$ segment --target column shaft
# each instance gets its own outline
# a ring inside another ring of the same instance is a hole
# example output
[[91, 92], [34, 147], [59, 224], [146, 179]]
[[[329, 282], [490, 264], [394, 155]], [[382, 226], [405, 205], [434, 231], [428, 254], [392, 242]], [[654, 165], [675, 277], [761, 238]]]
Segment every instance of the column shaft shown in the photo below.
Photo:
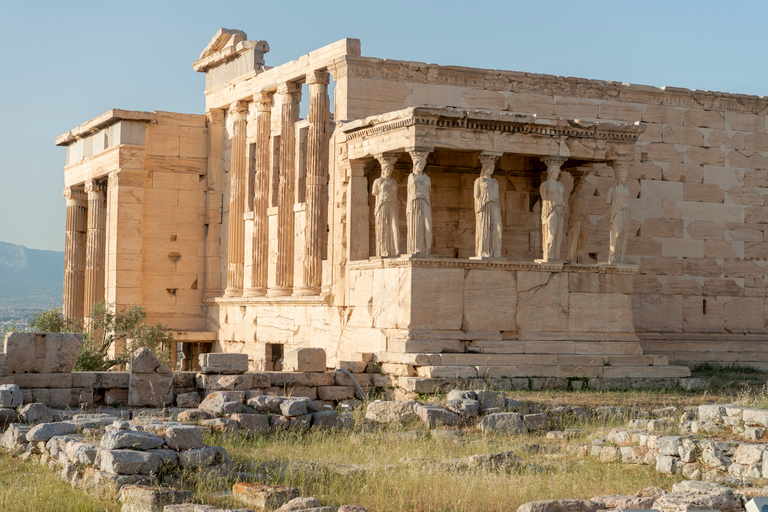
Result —
[[228, 239], [228, 265], [226, 297], [242, 295], [244, 268], [244, 246], [245, 178], [247, 160], [246, 153], [246, 115], [247, 107], [246, 103], [237, 101], [231, 105], [229, 112], [233, 117], [233, 130], [230, 179], [231, 178]]
[[67, 199], [66, 205], [65, 267], [63, 289], [63, 316], [78, 320], [84, 319], [84, 295], [86, 256], [87, 204], [86, 194], [82, 189], [66, 188], [64, 194]]
[[308, 117], [309, 127], [307, 144], [306, 211], [305, 248], [302, 285], [298, 293], [304, 295], [316, 295], [320, 293], [322, 282], [322, 261], [323, 249], [326, 239], [327, 221], [324, 208], [327, 204], [326, 187], [328, 172], [328, 144], [330, 113], [328, 90], [330, 75], [324, 71], [306, 76], [309, 87], [310, 101]]
[[276, 273], [276, 287], [269, 292], [272, 296], [291, 295], [293, 288], [294, 256], [294, 210], [295, 148], [295, 123], [299, 114], [300, 86], [294, 83], [283, 83], [278, 88], [278, 92], [282, 97], [278, 191], [278, 239]]
[[253, 96], [257, 109], [254, 156], [252, 161], [253, 171], [252, 179], [254, 184], [253, 219], [252, 270], [250, 288], [246, 291], [245, 296], [261, 296], [266, 295], [268, 270], [268, 219], [267, 215], [269, 198], [270, 151], [269, 146], [272, 94], [263, 92]]
[[105, 184], [92, 180], [87, 183], [85, 188], [88, 196], [87, 231], [87, 248], [86, 253], [84, 314], [89, 315], [94, 304], [104, 300], [105, 280], [106, 236], [106, 217]]

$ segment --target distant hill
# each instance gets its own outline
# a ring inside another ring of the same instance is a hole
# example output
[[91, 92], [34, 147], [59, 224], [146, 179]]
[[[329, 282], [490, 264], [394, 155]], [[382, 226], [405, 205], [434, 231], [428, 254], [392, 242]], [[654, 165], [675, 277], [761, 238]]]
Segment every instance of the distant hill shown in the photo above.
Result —
[[5, 324], [24, 322], [35, 310], [46, 309], [61, 305], [63, 288], [64, 252], [37, 250], [0, 241], [0, 328]]

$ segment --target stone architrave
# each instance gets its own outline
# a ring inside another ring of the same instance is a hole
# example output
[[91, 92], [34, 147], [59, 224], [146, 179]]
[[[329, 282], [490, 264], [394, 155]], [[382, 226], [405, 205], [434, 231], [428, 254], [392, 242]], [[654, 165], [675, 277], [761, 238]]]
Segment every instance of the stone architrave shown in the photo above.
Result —
[[307, 75], [306, 82], [309, 88], [310, 102], [308, 116], [309, 127], [308, 132], [306, 156], [306, 232], [302, 284], [296, 294], [303, 295], [318, 295], [321, 290], [323, 249], [326, 243], [327, 217], [325, 213], [326, 197], [326, 188], [328, 173], [328, 149], [330, 110], [328, 91], [330, 76], [327, 71], [317, 71]]
[[399, 231], [399, 213], [398, 186], [396, 180], [392, 176], [394, 165], [400, 155], [394, 154], [384, 154], [376, 156], [381, 166], [381, 177], [374, 181], [372, 187], [372, 193], [375, 197], [375, 207], [374, 214], [375, 226], [376, 256], [383, 257], [396, 257], [400, 255]]
[[84, 298], [86, 255], [87, 217], [88, 202], [85, 191], [78, 188], [69, 187], [64, 189], [64, 195], [66, 199], [66, 219], [65, 252], [63, 295], [63, 305], [62, 312], [65, 317], [75, 319], [84, 319]]
[[283, 83], [278, 86], [277, 92], [282, 98], [278, 188], [278, 218], [275, 287], [268, 291], [269, 296], [283, 296], [292, 294], [294, 281], [294, 207], [295, 155], [295, 124], [299, 114], [300, 90], [300, 84], [294, 83]]
[[173, 374], [170, 369], [159, 361], [155, 355], [149, 348], [143, 347], [132, 353], [129, 381], [128, 406], [139, 406], [162, 407], [173, 403], [173, 394], [172, 390], [173, 380]]
[[106, 218], [105, 183], [92, 180], [86, 183], [85, 188], [88, 198], [87, 233], [87, 245], [85, 275], [84, 308], [84, 314], [89, 315], [93, 306], [104, 299], [105, 281], [106, 233]]
[[568, 203], [569, 209], [568, 238], [567, 260], [576, 263], [582, 263], [584, 260], [584, 252], [586, 245], [590, 223], [587, 198], [583, 190], [583, 185], [587, 172], [581, 171], [572, 171], [573, 181], [573, 188], [570, 194]]
[[543, 262], [560, 261], [565, 205], [563, 197], [564, 187], [558, 180], [561, 165], [565, 162], [565, 157], [554, 156], [543, 158], [543, 162], [547, 165], [547, 179], [540, 187], [541, 205]]
[[231, 104], [229, 113], [233, 118], [233, 133], [232, 142], [230, 204], [229, 210], [227, 287], [225, 291], [225, 297], [229, 297], [241, 295], [243, 290], [244, 260], [244, 220], [246, 189], [245, 185], [246, 163], [246, 125], [247, 103], [236, 101]]
[[253, 201], [253, 229], [252, 270], [250, 287], [244, 292], [244, 296], [264, 296], [267, 292], [269, 230], [268, 225], [269, 185], [270, 162], [269, 145], [272, 99], [273, 93], [262, 92], [254, 95], [257, 113], [256, 119], [255, 142], [253, 165], [254, 196]]
[[481, 175], [474, 183], [474, 204], [476, 220], [475, 245], [475, 258], [501, 258], [502, 245], [502, 224], [498, 181], [492, 177], [499, 154], [480, 153], [480, 160], [482, 165]]
[[610, 213], [610, 243], [608, 261], [609, 264], [624, 263], [625, 259], [631, 213], [629, 205], [630, 193], [625, 183], [627, 177], [629, 164], [625, 162], [614, 162], [613, 165], [615, 176], [615, 182], [608, 192], [608, 202], [611, 206]]
[[72, 372], [82, 345], [83, 339], [81, 333], [8, 333], [5, 339], [5, 364], [9, 374], [32, 373], [67, 373]]
[[432, 245], [432, 217], [430, 196], [431, 192], [431, 180], [424, 172], [430, 151], [418, 149], [409, 150], [413, 163], [413, 172], [409, 175], [407, 183], [407, 205], [406, 209], [408, 230], [407, 237], [407, 250], [410, 255], [429, 256]]

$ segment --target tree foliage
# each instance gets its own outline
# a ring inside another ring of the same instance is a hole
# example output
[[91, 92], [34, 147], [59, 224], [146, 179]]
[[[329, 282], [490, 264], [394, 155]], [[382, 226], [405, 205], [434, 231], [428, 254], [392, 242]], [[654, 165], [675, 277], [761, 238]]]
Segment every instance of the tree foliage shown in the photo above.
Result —
[[173, 339], [171, 335], [161, 323], [151, 325], [146, 323], [147, 313], [143, 307], [134, 305], [123, 311], [117, 311], [114, 306], [101, 301], [93, 306], [88, 317], [84, 322], [64, 317], [60, 308], [56, 307], [46, 310], [35, 312], [26, 330], [37, 332], [81, 332], [83, 336], [83, 344], [75, 366], [75, 371], [103, 371], [129, 362], [131, 353], [141, 347], [150, 348], [165, 365], [171, 364], [169, 348]]

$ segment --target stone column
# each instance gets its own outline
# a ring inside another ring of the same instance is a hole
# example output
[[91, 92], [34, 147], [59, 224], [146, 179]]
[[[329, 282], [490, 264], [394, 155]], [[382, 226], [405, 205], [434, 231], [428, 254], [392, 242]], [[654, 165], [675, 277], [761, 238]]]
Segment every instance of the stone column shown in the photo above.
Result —
[[87, 225], [87, 248], [86, 253], [84, 314], [89, 315], [93, 305], [105, 299], [104, 295], [105, 285], [106, 229], [106, 218], [105, 183], [92, 180], [85, 184], [88, 200]]
[[267, 291], [268, 261], [268, 219], [267, 214], [269, 202], [270, 147], [269, 143], [272, 100], [273, 93], [262, 92], [254, 95], [254, 101], [257, 109], [256, 126], [254, 137], [255, 143], [252, 180], [254, 184], [253, 218], [252, 270], [250, 287], [245, 291], [244, 296], [264, 296]]
[[547, 178], [540, 187], [542, 228], [542, 262], [561, 261], [561, 245], [564, 228], [563, 224], [565, 212], [565, 205], [563, 197], [564, 188], [558, 179], [561, 166], [567, 158], [559, 156], [550, 156], [542, 159], [547, 167]]
[[409, 175], [407, 183], [407, 248], [408, 253], [413, 256], [429, 256], [432, 245], [431, 185], [431, 180], [424, 172], [427, 158], [432, 149], [414, 148], [408, 150], [413, 162], [413, 172]]
[[615, 175], [615, 184], [609, 189], [608, 196], [608, 202], [610, 206], [610, 241], [608, 261], [609, 264], [621, 264], [625, 263], [626, 251], [629, 232], [629, 225], [631, 221], [631, 213], [629, 205], [630, 193], [625, 183], [628, 174], [629, 162], [612, 162]]
[[306, 177], [306, 213], [305, 248], [302, 285], [297, 291], [297, 295], [317, 295], [321, 292], [322, 278], [322, 262], [323, 248], [326, 241], [327, 218], [325, 214], [326, 196], [326, 186], [328, 174], [328, 147], [330, 112], [328, 89], [330, 75], [326, 70], [308, 74], [306, 81], [309, 87], [310, 101], [308, 117], [309, 125], [307, 144]]
[[224, 109], [208, 109], [206, 113], [208, 120], [208, 153], [206, 203], [206, 217], [205, 222], [207, 226], [205, 238], [205, 276], [203, 285], [205, 297], [217, 297], [221, 295], [221, 289], [225, 286], [226, 274], [222, 271], [221, 248], [223, 198], [222, 190], [223, 182]]
[[85, 190], [69, 187], [64, 190], [66, 201], [65, 267], [63, 289], [63, 316], [78, 320], [84, 319], [84, 296], [86, 252], [87, 209], [88, 205]]
[[573, 263], [583, 263], [590, 223], [589, 216], [587, 196], [583, 190], [584, 181], [590, 170], [588, 167], [580, 168], [570, 170], [573, 180], [573, 187], [569, 197], [568, 204], [569, 210], [567, 260]]
[[269, 295], [274, 296], [291, 295], [293, 290], [294, 256], [294, 210], [295, 148], [295, 123], [299, 114], [300, 84], [292, 83], [284, 83], [279, 86], [277, 91], [282, 97], [278, 190], [278, 228], [277, 233], [278, 239], [276, 261], [276, 287], [269, 290]]
[[233, 131], [230, 178], [230, 198], [228, 240], [228, 262], [227, 285], [224, 296], [229, 297], [242, 295], [243, 285], [244, 263], [244, 215], [246, 159], [246, 123], [247, 103], [240, 101], [232, 103], [229, 110], [229, 115], [233, 116]]

